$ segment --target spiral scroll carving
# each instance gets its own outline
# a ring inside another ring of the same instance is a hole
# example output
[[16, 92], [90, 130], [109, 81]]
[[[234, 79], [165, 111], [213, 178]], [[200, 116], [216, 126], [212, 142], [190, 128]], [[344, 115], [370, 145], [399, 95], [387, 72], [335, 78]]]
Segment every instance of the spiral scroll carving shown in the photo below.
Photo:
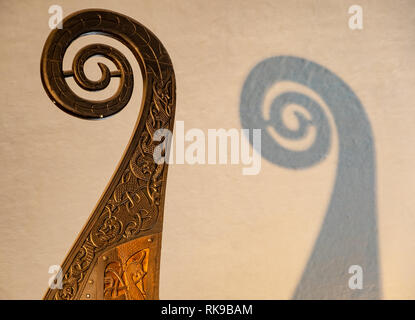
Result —
[[[157, 145], [153, 140], [154, 132], [159, 129], [173, 129], [175, 105], [175, 79], [172, 64], [166, 50], [153, 33], [139, 23], [121, 14], [104, 10], [85, 10], [72, 14], [63, 20], [63, 29], [56, 29], [52, 31], [44, 46], [41, 63], [41, 77], [45, 90], [53, 102], [64, 111], [78, 117], [87, 119], [104, 118], [122, 110], [130, 100], [133, 88], [133, 74], [131, 66], [125, 56], [115, 48], [102, 44], [91, 44], [81, 49], [74, 58], [71, 71], [62, 69], [64, 55], [66, 50], [73, 41], [83, 35], [92, 34], [101, 34], [117, 39], [132, 51], [140, 66], [143, 78], [143, 100], [141, 113], [130, 142], [110, 183], [87, 223], [64, 262], [62, 266], [64, 276], [62, 289], [49, 289], [44, 299], [78, 299], [85, 280], [94, 262], [101, 252], [114, 246], [138, 237], [161, 231], [167, 172], [167, 165], [154, 163], [152, 153]], [[108, 85], [112, 77], [120, 77], [120, 83], [117, 91], [112, 97], [101, 101], [93, 101], [79, 97], [71, 90], [66, 81], [66, 77], [73, 77], [77, 85], [86, 90], [93, 91], [104, 90]], [[97, 55], [105, 57], [114, 63], [118, 70], [112, 71], [103, 63], [98, 63], [102, 73], [101, 79], [94, 81], [87, 78], [84, 72], [84, 64], [90, 58]]]

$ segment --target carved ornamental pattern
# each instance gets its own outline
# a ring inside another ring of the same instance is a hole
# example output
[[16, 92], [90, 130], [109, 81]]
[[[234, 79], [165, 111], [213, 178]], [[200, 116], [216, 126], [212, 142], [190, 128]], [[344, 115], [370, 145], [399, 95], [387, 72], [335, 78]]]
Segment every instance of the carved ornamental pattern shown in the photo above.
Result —
[[[61, 109], [75, 116], [87, 119], [102, 118], [112, 115], [123, 109], [130, 99], [133, 88], [133, 79], [132, 68], [123, 54], [113, 47], [101, 44], [92, 44], [82, 48], [74, 58], [72, 70], [63, 70], [62, 65], [65, 52], [69, 45], [80, 36], [91, 33], [107, 35], [118, 40], [131, 50], [141, 67], [143, 79], [143, 101], [140, 116], [124, 155], [107, 188], [63, 264], [63, 289], [48, 290], [44, 299], [78, 299], [85, 285], [86, 280], [94, 265], [103, 252], [139, 237], [161, 231], [167, 172], [167, 165], [154, 163], [153, 152], [156, 146], [162, 142], [153, 141], [154, 132], [159, 129], [173, 129], [175, 105], [175, 80], [173, 68], [169, 56], [161, 43], [148, 29], [137, 22], [121, 14], [103, 10], [85, 10], [72, 14], [63, 20], [63, 29], [54, 29], [45, 43], [41, 63], [41, 74], [44, 87], [52, 101]], [[142, 277], [136, 281], [136, 291], [128, 296], [128, 292], [123, 293], [125, 298], [158, 298], [146, 296], [143, 279], [146, 275], [147, 251], [143, 249], [134, 254], [129, 261], [112, 262], [111, 268], [116, 269], [124, 284], [130, 280], [132, 267]], [[92, 101], [81, 98], [72, 91], [66, 82], [66, 77], [73, 77], [77, 85], [86, 90], [93, 91], [101, 90], [107, 87], [112, 77], [120, 77], [120, 84], [118, 90], [111, 98], [101, 101]], [[118, 70], [112, 72], [104, 63], [98, 63], [103, 75], [99, 81], [91, 81], [85, 76], [84, 65], [87, 59], [97, 55], [104, 56], [114, 63]], [[108, 296], [111, 290], [107, 287], [107, 297], [114, 297], [114, 291]], [[104, 272], [109, 278], [109, 268]], [[153, 258], [159, 260], [159, 253]]]

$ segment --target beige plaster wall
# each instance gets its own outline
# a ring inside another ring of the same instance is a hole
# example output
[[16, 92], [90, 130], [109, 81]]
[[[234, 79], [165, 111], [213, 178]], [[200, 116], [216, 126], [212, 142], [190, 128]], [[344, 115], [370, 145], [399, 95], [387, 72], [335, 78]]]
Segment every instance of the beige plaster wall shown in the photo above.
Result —
[[[116, 116], [100, 121], [83, 121], [70, 116], [55, 108], [42, 88], [39, 72], [40, 56], [48, 33], [49, 5], [61, 4], [65, 15], [84, 8], [105, 8], [129, 15], [151, 29], [163, 42], [173, 61], [177, 79], [177, 120], [183, 120], [186, 128], [240, 128], [239, 105], [242, 86], [250, 70], [264, 58], [279, 55], [295, 55], [314, 61], [333, 71], [348, 84], [359, 98], [371, 122], [376, 148], [376, 178], [380, 276], [383, 298], [415, 298], [415, 223], [413, 190], [415, 186], [414, 153], [415, 121], [414, 93], [415, 73], [415, 1], [378, 1], [357, 0], [349, 1], [199, 1], [107, 1], [12, 1], [0, 0], [0, 108], [0, 299], [40, 299], [48, 286], [48, 266], [61, 263], [104, 189], [127, 143], [135, 122], [141, 97], [139, 72], [136, 65], [136, 94], [126, 109]], [[164, 226], [160, 297], [164, 299], [290, 299], [304, 269], [323, 220], [333, 186], [337, 161], [338, 142], [336, 134], [328, 157], [316, 166], [303, 170], [290, 170], [263, 160], [260, 175], [242, 176], [242, 165], [172, 165], [169, 170]], [[364, 12], [364, 30], [353, 31], [348, 28], [348, 7], [353, 4], [362, 5]], [[92, 65], [91, 74], [97, 73], [96, 66]]]

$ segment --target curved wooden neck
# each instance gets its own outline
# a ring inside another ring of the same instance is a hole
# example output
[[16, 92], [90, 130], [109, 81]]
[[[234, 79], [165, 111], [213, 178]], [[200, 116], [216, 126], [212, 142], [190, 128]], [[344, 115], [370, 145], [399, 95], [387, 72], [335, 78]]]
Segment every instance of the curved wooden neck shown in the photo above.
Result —
[[[68, 46], [81, 35], [97, 33], [112, 37], [120, 41], [130, 49], [136, 58], [141, 68], [143, 79], [143, 96], [141, 112], [128, 146], [114, 174], [86, 224], [62, 265], [63, 280], [61, 284], [47, 291], [44, 299], [104, 299], [106, 268], [110, 263], [119, 264], [119, 276], [125, 279], [125, 272], [138, 264], [129, 259], [138, 254], [145, 255], [141, 263], [144, 274], [139, 282], [122, 289], [114, 298], [137, 298], [158, 299], [158, 281], [164, 203], [167, 174], [167, 164], [154, 161], [153, 153], [161, 140], [153, 139], [158, 129], [173, 131], [175, 107], [175, 77], [171, 61], [163, 45], [150, 30], [130, 18], [111, 11], [94, 9], [76, 12], [63, 20], [63, 28], [53, 30], [45, 43], [41, 63], [41, 75], [44, 88], [51, 99], [58, 107], [74, 116], [86, 119], [99, 119], [112, 115], [123, 109], [130, 99], [133, 88], [132, 68], [124, 55], [114, 48], [101, 44], [92, 44], [81, 49], [75, 57], [72, 70], [62, 70], [63, 57]], [[114, 96], [103, 101], [92, 101], [79, 97], [71, 90], [66, 82], [66, 77], [73, 77], [76, 83], [85, 90], [96, 91], [104, 89], [109, 83], [111, 77], [120, 77], [120, 85]], [[90, 81], [85, 75], [83, 68], [85, 61], [89, 58], [97, 55], [104, 56], [116, 64], [117, 70], [113, 71], [100, 62], [102, 77], [99, 81]]]

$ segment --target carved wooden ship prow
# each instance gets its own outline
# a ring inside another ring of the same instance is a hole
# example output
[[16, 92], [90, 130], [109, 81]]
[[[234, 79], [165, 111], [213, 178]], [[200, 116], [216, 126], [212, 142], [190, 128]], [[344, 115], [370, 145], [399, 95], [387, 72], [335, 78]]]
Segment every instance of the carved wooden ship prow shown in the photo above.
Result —
[[[41, 76], [44, 87], [51, 100], [61, 109], [75, 116], [86, 119], [99, 119], [115, 114], [125, 107], [130, 100], [133, 88], [133, 75], [131, 66], [123, 54], [115, 48], [102, 44], [91, 44], [81, 49], [76, 55], [73, 61], [72, 70], [63, 70], [63, 59], [66, 50], [73, 41], [83, 35], [90, 34], [101, 34], [117, 39], [131, 51], [139, 63], [143, 78], [143, 97], [140, 115], [127, 148], [112, 178], [84, 228], [64, 261], [62, 265], [63, 280], [61, 288], [49, 289], [44, 299], [131, 299], [135, 300], [158, 299], [161, 239], [167, 172], [167, 164], [155, 162], [153, 158], [154, 149], [162, 142], [152, 140], [157, 129], [173, 130], [175, 107], [175, 77], [171, 61], [163, 45], [150, 30], [127, 16], [110, 11], [97, 9], [75, 12], [63, 20], [62, 29], [53, 29], [45, 44], [41, 61]], [[107, 87], [112, 77], [120, 77], [120, 82], [117, 92], [110, 98], [100, 101], [92, 101], [77, 96], [66, 83], [66, 77], [73, 77], [77, 85], [86, 90], [97, 91]], [[100, 55], [115, 63], [117, 70], [112, 72], [104, 63], [98, 63], [103, 75], [97, 82], [90, 80], [85, 76], [84, 65], [88, 58]]]

